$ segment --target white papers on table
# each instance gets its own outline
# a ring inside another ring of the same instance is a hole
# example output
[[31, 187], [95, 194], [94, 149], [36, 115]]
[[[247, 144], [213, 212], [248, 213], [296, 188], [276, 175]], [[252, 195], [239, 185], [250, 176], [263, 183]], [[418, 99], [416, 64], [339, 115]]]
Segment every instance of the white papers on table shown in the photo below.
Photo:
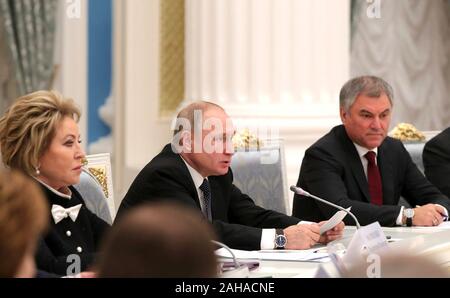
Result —
[[[441, 225], [435, 226], [417, 226], [407, 227], [401, 228], [407, 230], [411, 229], [411, 231], [420, 231], [420, 233], [428, 234], [429, 233], [434, 233], [439, 231], [443, 231], [450, 230], [450, 221], [445, 221], [440, 224]], [[389, 234], [389, 230], [385, 233]], [[392, 241], [387, 241], [390, 242]]]
[[[329, 261], [328, 253], [324, 251], [327, 248], [314, 248], [316, 249], [300, 250], [269, 250], [249, 251], [233, 249], [232, 250], [235, 255], [237, 259], [247, 259], [270, 260], [293, 261], [325, 262]], [[222, 248], [215, 251], [216, 255], [223, 258], [231, 258], [230, 252]]]
[[415, 226], [412, 228], [427, 229], [436, 229], [434, 228], [443, 229], [450, 229], [450, 221], [445, 221], [440, 224], [441, 225], [428, 227]]
[[446, 221], [442, 222], [439, 226], [436, 227], [441, 228], [445, 228], [450, 229], [450, 221]]

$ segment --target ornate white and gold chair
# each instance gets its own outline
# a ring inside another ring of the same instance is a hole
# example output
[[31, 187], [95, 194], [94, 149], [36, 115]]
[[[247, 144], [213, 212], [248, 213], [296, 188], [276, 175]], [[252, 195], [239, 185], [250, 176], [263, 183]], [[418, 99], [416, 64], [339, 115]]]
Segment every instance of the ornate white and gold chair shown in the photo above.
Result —
[[390, 132], [390, 136], [391, 136], [402, 141], [406, 149], [410, 155], [413, 161], [421, 172], [424, 173], [424, 169], [422, 156], [424, 147], [427, 141], [439, 133], [441, 131], [420, 131], [416, 129], [413, 125], [406, 123], [400, 123]]
[[251, 140], [245, 133], [242, 141], [242, 136], [238, 136], [235, 142], [235, 153], [232, 159], [231, 167], [234, 175], [234, 184], [244, 193], [249, 195], [255, 202], [259, 206], [287, 214], [291, 213], [289, 206], [289, 196], [287, 184], [287, 176], [286, 172], [283, 141], [281, 139], [271, 140]]
[[79, 191], [83, 198], [88, 209], [110, 224], [114, 221], [116, 211], [114, 202], [113, 193], [112, 173], [109, 153], [104, 153], [101, 154], [86, 155], [86, 163], [82, 171], [80, 178], [80, 183], [73, 186]]
[[[420, 131], [415, 128], [412, 124], [404, 123], [400, 123], [388, 134], [392, 137], [398, 139], [402, 141], [412, 160], [416, 165], [419, 170], [424, 174], [424, 169], [423, 160], [422, 156], [424, 147], [427, 141], [439, 133], [441, 131]], [[398, 205], [404, 206], [411, 207], [409, 203], [402, 197], [401, 197]]]

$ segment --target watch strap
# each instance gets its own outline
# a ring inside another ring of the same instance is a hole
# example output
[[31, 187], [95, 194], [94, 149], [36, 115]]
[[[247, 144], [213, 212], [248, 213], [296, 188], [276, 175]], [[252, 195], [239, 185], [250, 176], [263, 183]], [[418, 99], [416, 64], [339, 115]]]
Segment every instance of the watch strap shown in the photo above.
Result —
[[412, 217], [406, 217], [406, 225], [409, 227], [413, 226], [412, 225]]
[[[275, 245], [276, 249], [284, 249], [286, 244], [286, 237], [285, 237], [283, 229], [276, 229], [275, 240]], [[277, 241], [278, 241], [279, 236], [284, 237], [284, 244], [283, 246], [279, 246]]]

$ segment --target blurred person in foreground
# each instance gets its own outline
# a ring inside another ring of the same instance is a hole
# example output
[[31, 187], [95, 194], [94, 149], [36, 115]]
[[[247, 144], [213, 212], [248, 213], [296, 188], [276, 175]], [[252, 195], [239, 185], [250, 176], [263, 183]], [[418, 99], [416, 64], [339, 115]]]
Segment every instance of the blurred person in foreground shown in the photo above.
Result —
[[35, 181], [16, 171], [0, 171], [0, 178], [0, 278], [9, 278], [14, 277], [27, 278], [36, 276], [35, 256], [38, 240], [46, 230], [48, 226], [48, 204], [41, 190]]
[[154, 204], [146, 204], [132, 209], [119, 219], [106, 237], [101, 249], [102, 253], [97, 266], [98, 277], [148, 277], [179, 278], [195, 278], [216, 277], [218, 272], [217, 261], [214, 252], [214, 244], [210, 241], [216, 239], [213, 230], [197, 213], [186, 207], [178, 204], [156, 203]]
[[342, 272], [341, 277], [348, 278], [446, 278], [450, 277], [449, 273], [444, 266], [440, 265], [430, 257], [414, 255], [393, 253], [389, 253], [385, 255], [372, 255], [368, 262], [362, 262], [348, 267]]

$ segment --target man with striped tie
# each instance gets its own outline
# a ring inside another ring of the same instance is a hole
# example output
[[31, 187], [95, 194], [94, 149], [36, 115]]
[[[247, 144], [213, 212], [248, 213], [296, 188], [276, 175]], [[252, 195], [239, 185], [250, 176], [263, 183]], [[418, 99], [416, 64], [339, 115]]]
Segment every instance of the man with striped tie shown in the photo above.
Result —
[[324, 223], [299, 223], [300, 219], [256, 206], [252, 199], [237, 188], [233, 183], [233, 176], [230, 166], [233, 150], [231, 139], [235, 132], [230, 118], [219, 105], [202, 101], [190, 104], [178, 114], [172, 143], [167, 145], [137, 176], [123, 200], [119, 210], [119, 215], [128, 208], [145, 201], [174, 200], [201, 211], [205, 219], [211, 222], [220, 240], [232, 248], [252, 250], [281, 248], [292, 249], [307, 249], [318, 242], [323, 243], [336, 239], [341, 236], [345, 224], [341, 223], [333, 229], [320, 236], [319, 228]]

